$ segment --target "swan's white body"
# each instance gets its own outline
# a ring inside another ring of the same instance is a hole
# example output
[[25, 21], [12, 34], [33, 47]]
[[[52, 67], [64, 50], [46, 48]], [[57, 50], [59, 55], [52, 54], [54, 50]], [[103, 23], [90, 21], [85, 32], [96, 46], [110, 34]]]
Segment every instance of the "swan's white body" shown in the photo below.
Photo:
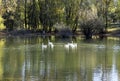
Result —
[[76, 48], [77, 46], [77, 44], [75, 43], [71, 43], [68, 45], [72, 48]]
[[73, 40], [72, 43], [65, 44], [64, 46], [65, 48], [69, 48], [69, 47], [73, 49], [76, 48], [77, 48], [77, 43], [73, 43]]
[[54, 44], [52, 42], [48, 41], [48, 45], [52, 48], [54, 47]]
[[47, 45], [44, 45], [42, 42], [42, 49], [46, 49], [47, 47]]
[[68, 49], [69, 49], [70, 45], [68, 44], [70, 43], [64, 45], [64, 47]]

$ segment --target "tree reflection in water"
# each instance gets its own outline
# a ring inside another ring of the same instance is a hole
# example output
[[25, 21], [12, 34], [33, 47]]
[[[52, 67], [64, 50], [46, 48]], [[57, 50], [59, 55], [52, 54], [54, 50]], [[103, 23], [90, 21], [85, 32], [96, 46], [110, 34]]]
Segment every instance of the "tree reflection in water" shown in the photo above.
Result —
[[[119, 76], [118, 76], [119, 74], [118, 74], [118, 71], [116, 66], [116, 58], [118, 53], [119, 53], [119, 49], [120, 49], [120, 47], [119, 46], [113, 46], [113, 54], [112, 54], [113, 56], [112, 56], [112, 67], [111, 67], [111, 70], [108, 69], [105, 69], [106, 71], [105, 72], [101, 64], [100, 66], [94, 69], [94, 73], [93, 73], [93, 81], [119, 81]], [[103, 75], [107, 75], [107, 77], [104, 76]], [[104, 71], [104, 72], [103, 71]]]
[[46, 49], [42, 50], [42, 43], [48, 45], [48, 40], [45, 41], [45, 38], [44, 40], [39, 37], [37, 38], [18, 38], [20, 37], [16, 38], [6, 39], [6, 41], [0, 48], [0, 74], [0, 80], [3, 81], [118, 81], [119, 79], [119, 69], [118, 69], [120, 66], [118, 66], [120, 55], [119, 56], [120, 50], [119, 52], [120, 47], [115, 45], [117, 41], [109, 41], [108, 40], [109, 44], [107, 47], [104, 43], [104, 41], [97, 42], [85, 42], [78, 40], [77, 43], [77, 48], [73, 49], [73, 48], [66, 49], [64, 45], [68, 43], [72, 40], [68, 41], [64, 41], [60, 42], [53, 40], [49, 40], [52, 41], [54, 45], [54, 49], [47, 47]]

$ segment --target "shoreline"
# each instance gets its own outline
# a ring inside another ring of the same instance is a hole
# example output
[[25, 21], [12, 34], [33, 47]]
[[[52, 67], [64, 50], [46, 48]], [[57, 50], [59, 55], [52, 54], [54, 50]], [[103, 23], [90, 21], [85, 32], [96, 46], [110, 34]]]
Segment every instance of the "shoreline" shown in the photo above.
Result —
[[[21, 33], [17, 32], [12, 32], [0, 31], [0, 38], [3, 37], [26, 37], [39, 36], [61, 36], [59, 34], [55, 33], [51, 32], [53, 33], [47, 33], [43, 34], [40, 32], [33, 32], [35, 33], [29, 32], [30, 33], [26, 32], [26, 31]], [[116, 33], [116, 31], [107, 32], [106, 34], [100, 34], [104, 37], [120, 37], [120, 32], [118, 29]], [[77, 32], [73, 34], [68, 36], [68, 37], [77, 36], [82, 36], [84, 35], [79, 32]], [[92, 35], [95, 36], [99, 36], [97, 35]], [[66, 36], [66, 38], [67, 38], [67, 37]]]

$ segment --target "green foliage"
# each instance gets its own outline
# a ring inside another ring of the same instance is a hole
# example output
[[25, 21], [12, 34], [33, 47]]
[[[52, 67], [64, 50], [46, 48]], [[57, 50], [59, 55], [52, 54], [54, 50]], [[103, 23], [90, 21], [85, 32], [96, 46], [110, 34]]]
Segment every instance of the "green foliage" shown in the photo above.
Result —
[[118, 0], [117, 4], [116, 2], [116, 8], [115, 6], [116, 10], [115, 8], [115, 13], [114, 13], [116, 17], [116, 20], [119, 21], [120, 21], [120, 0]]
[[2, 17], [0, 15], [0, 30], [5, 29], [5, 27], [3, 23], [4, 21]]
[[68, 27], [65, 23], [61, 22], [62, 23], [57, 23], [53, 26], [56, 30], [57, 33], [59, 37], [63, 38], [70, 37], [72, 34], [72, 32], [69, 26]]
[[22, 21], [20, 13], [11, 11], [7, 11], [2, 15], [4, 16], [2, 16], [4, 20], [4, 24], [6, 27], [8, 31], [17, 30], [15, 29], [20, 29], [23, 25], [23, 19]]
[[[80, 0], [64, 0], [65, 10], [65, 14], [64, 12], [66, 25], [69, 25], [71, 27], [75, 27], [75, 26], [77, 23], [78, 16], [79, 12], [79, 8]], [[72, 28], [75, 29], [77, 28]]]
[[83, 10], [83, 12], [81, 14], [81, 19], [79, 20], [81, 32], [84, 34], [86, 39], [91, 39], [93, 34], [97, 34], [101, 33], [102, 34], [104, 30], [104, 23], [102, 19], [103, 18], [100, 18], [96, 15], [97, 13], [96, 14], [92, 8], [91, 9], [87, 10], [89, 9]]
[[[108, 23], [118, 23], [120, 20], [120, 1], [118, 0], [115, 2], [112, 0], [24, 0], [26, 1], [18, 0], [3, 0], [2, 3], [2, 11], [4, 11], [3, 16], [4, 20], [4, 24], [8, 30], [21, 29], [26, 28], [24, 29], [33, 30], [35, 31], [40, 29], [45, 31], [46, 32], [50, 32], [54, 30], [53, 26], [57, 23], [60, 23], [62, 22], [66, 24], [64, 25], [74, 32], [76, 32], [79, 26], [79, 24], [81, 25], [80, 30], [83, 27], [82, 31], [83, 29], [84, 31], [84, 26], [87, 31], [90, 30], [89, 32], [92, 32], [92, 34], [97, 32], [97, 33], [99, 32], [95, 30], [98, 29], [95, 27], [100, 27], [100, 29], [100, 30], [104, 30], [104, 28], [101, 28], [101, 24], [106, 24], [106, 29], [108, 25]], [[65, 29], [64, 26], [61, 25], [61, 28]], [[94, 24], [96, 20], [97, 24]], [[102, 20], [102, 22], [99, 21]], [[103, 22], [104, 20], [104, 23]]]
[[2, 17], [3, 17], [4, 21], [4, 25], [5, 25], [8, 31], [12, 31], [13, 30], [14, 20], [14, 12], [10, 11], [6, 11], [6, 13], [4, 13]]
[[39, 24], [39, 7], [38, 3], [34, 0], [33, 1], [32, 5], [29, 5], [28, 10], [28, 21], [29, 29], [36, 30], [38, 28]]
[[14, 15], [14, 29], [18, 30], [23, 29], [24, 23], [22, 17], [21, 19], [21, 14], [19, 12], [15, 12]]
[[86, 39], [91, 39], [93, 34], [103, 34], [104, 32], [104, 26], [103, 22], [99, 19], [89, 19], [91, 20], [86, 20], [82, 22], [80, 22], [80, 28], [82, 33], [84, 34]]
[[47, 31], [48, 28], [51, 33], [51, 28], [56, 22], [60, 21], [61, 17], [60, 19], [61, 16], [59, 12], [61, 11], [58, 11], [62, 9], [61, 8], [59, 4], [60, 4], [59, 0], [58, 3], [56, 0], [52, 1], [54, 0], [44, 0], [46, 1], [41, 1], [39, 5], [40, 5], [40, 21], [43, 27], [43, 30]]

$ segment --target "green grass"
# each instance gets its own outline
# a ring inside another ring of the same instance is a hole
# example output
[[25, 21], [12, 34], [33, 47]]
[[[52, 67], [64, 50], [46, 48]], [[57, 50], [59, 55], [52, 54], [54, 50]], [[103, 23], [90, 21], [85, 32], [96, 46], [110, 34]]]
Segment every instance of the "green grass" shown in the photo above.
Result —
[[110, 32], [118, 30], [120, 30], [120, 27], [115, 27], [117, 28], [108, 28], [107, 31]]

